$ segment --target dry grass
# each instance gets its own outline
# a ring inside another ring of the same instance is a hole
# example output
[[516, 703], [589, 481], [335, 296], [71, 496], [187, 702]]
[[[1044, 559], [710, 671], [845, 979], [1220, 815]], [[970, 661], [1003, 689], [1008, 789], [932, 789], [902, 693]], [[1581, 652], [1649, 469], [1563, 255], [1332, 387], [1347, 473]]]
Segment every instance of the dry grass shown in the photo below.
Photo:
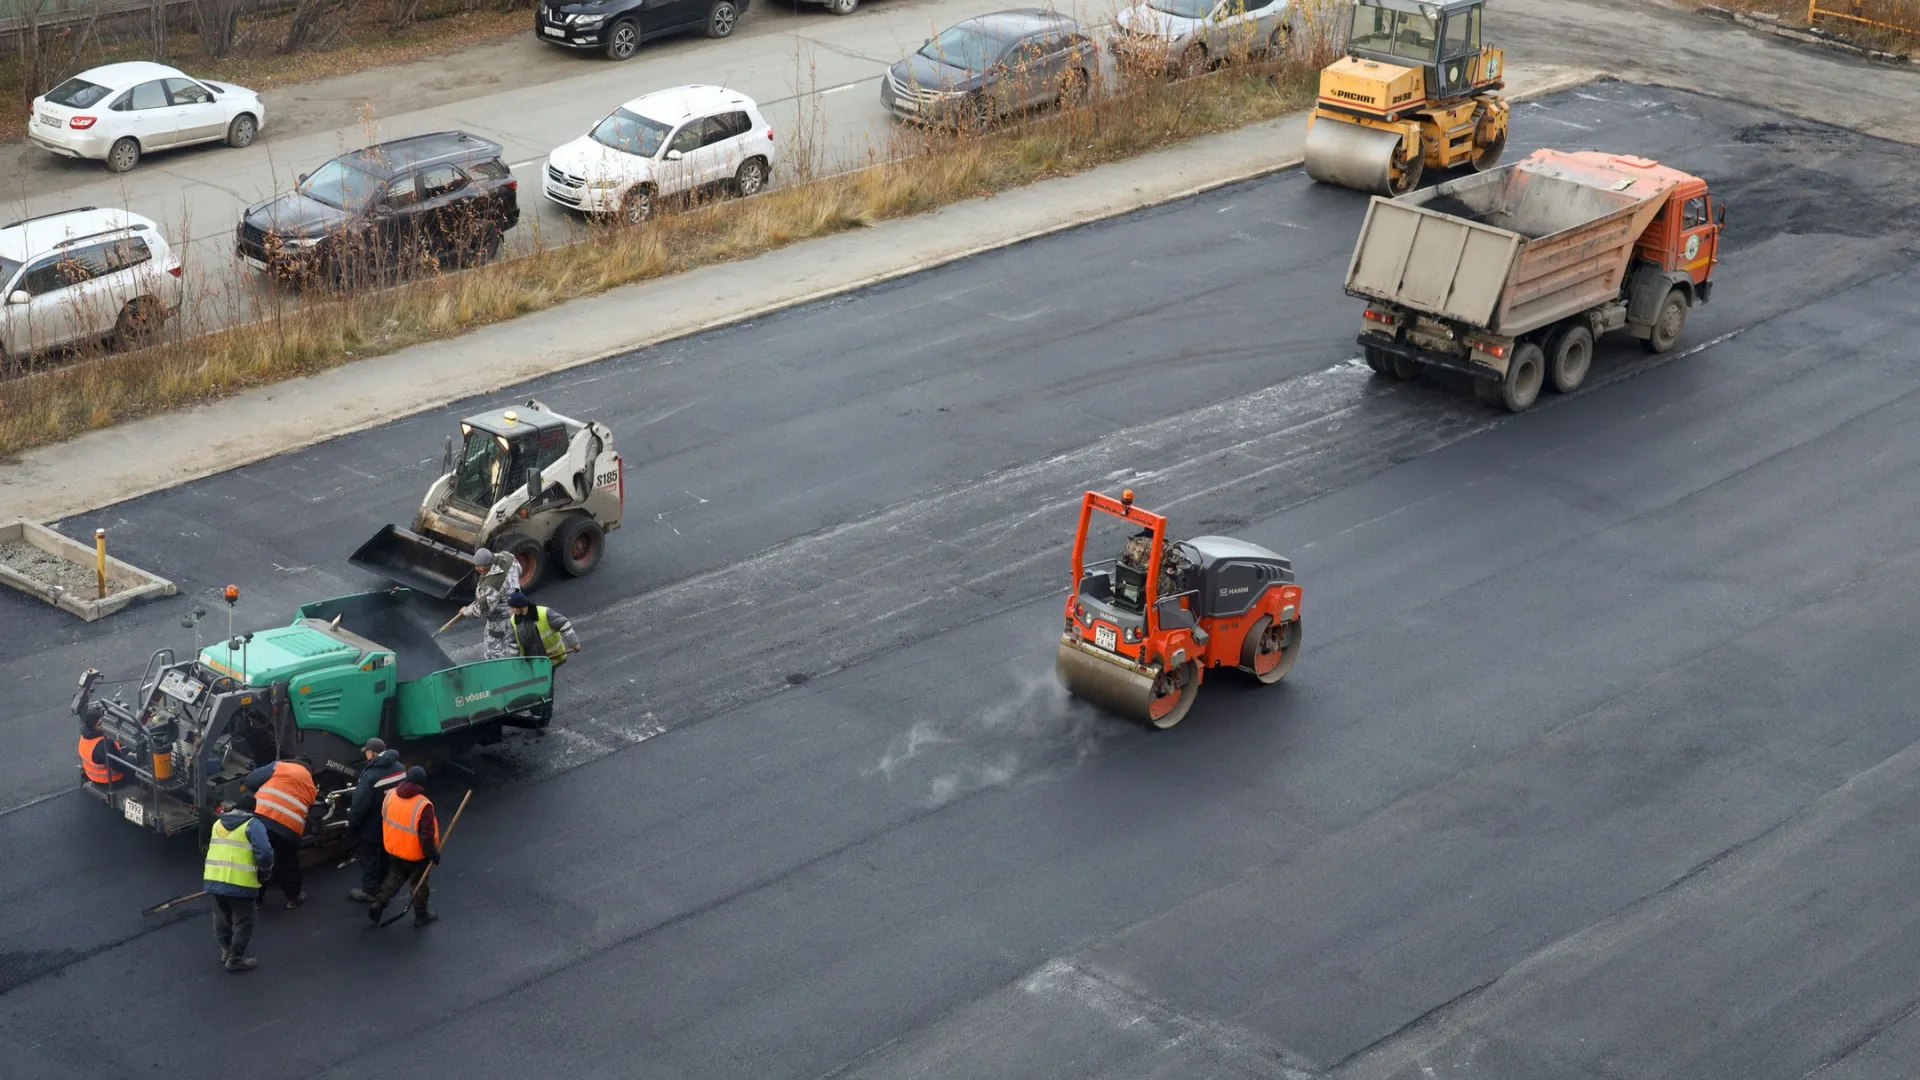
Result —
[[[1920, 56], [1920, 0], [1819, 0], [1823, 15], [1810, 24], [1815, 28], [1866, 48]], [[1809, 26], [1809, 6], [1806, 0], [1713, 0], [1715, 5], [1775, 17], [1788, 26], [1804, 28]], [[1878, 26], [1850, 19], [1833, 17], [1824, 12], [1836, 12], [1854, 15], [1886, 25]], [[1913, 27], [1913, 32], [1902, 32], [1888, 27]]]
[[[289, 55], [277, 50], [286, 37], [290, 11], [243, 17], [234, 51], [222, 59], [207, 56], [198, 35], [188, 25], [168, 30], [165, 62], [204, 78], [234, 82], [258, 90], [364, 71], [376, 67], [448, 53], [464, 47], [527, 32], [532, 17], [527, 10], [459, 12], [422, 20], [395, 32], [385, 22], [385, 4], [363, 4], [336, 39], [323, 48], [308, 47]], [[66, 75], [109, 62], [155, 59], [153, 46], [147, 34], [97, 32]], [[26, 102], [48, 87], [25, 88], [18, 52], [0, 53], [0, 102]], [[23, 139], [29, 114], [25, 108], [0, 107], [0, 142]], [[56, 38], [53, 49], [62, 52], [66, 47]]]
[[908, 137], [911, 152], [882, 165], [776, 190], [748, 200], [724, 201], [661, 217], [638, 229], [596, 229], [579, 243], [382, 290], [300, 304], [288, 303], [256, 323], [140, 351], [99, 356], [0, 384], [0, 457], [136, 417], [201, 402], [493, 323], [626, 284], [762, 252], [1096, 166], [1182, 140], [1284, 115], [1309, 103], [1323, 54], [1294, 61], [1236, 66], [1182, 81], [1131, 80], [1117, 93], [981, 135], [935, 134]]

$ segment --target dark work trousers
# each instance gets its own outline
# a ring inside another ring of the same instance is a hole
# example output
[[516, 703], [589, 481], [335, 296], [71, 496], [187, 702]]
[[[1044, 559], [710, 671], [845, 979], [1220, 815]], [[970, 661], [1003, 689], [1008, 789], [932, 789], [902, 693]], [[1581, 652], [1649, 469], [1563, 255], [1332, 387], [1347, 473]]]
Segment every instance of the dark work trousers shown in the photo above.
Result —
[[371, 902], [374, 908], [384, 908], [404, 885], [412, 889], [408, 906], [418, 919], [429, 910], [430, 886], [421, 880], [431, 863], [425, 860], [414, 861], [403, 859], [387, 854], [388, 872]]
[[251, 939], [255, 920], [256, 900], [252, 898], [239, 898], [215, 894], [212, 898], [214, 902], [213, 915], [217, 938], [223, 950], [230, 950], [234, 957], [244, 956]]
[[376, 893], [384, 881], [387, 871], [388, 857], [384, 848], [382, 833], [379, 829], [360, 835], [356, 849], [356, 859], [361, 871], [361, 889], [368, 894]]
[[548, 700], [543, 704], [540, 719], [540, 726], [544, 728], [550, 724], [553, 718], [554, 708], [554, 697], [557, 693], [557, 679], [560, 668], [557, 664], [553, 667]]
[[274, 865], [271, 881], [279, 886], [289, 901], [295, 900], [303, 891], [303, 873], [300, 861], [299, 841], [272, 827], [268, 827], [267, 831], [271, 848], [274, 854]]

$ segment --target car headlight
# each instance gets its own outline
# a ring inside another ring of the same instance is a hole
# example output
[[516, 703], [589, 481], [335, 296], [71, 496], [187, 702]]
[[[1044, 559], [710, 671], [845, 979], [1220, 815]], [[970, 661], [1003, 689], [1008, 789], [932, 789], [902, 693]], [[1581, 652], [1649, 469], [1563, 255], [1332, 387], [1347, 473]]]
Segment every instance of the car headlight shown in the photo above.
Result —
[[581, 14], [573, 16], [573, 24], [578, 27], [585, 28], [599, 25], [607, 18], [605, 13], [599, 14]]

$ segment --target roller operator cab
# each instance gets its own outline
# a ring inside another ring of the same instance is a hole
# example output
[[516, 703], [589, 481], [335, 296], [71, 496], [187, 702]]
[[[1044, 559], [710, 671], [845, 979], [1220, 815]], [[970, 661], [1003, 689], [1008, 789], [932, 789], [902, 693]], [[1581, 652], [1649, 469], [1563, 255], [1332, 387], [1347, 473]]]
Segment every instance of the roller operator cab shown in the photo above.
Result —
[[[1301, 642], [1300, 591], [1289, 559], [1245, 541], [1212, 536], [1169, 542], [1165, 517], [1134, 506], [1131, 490], [1117, 500], [1093, 491], [1084, 494], [1072, 558], [1075, 587], [1066, 605], [1064, 632], [1056, 656], [1056, 673], [1072, 694], [1160, 730], [1177, 725], [1190, 709], [1206, 670], [1224, 666], [1238, 668], [1264, 685], [1280, 681], [1292, 667]], [[1084, 562], [1087, 533], [1096, 513], [1139, 526], [1118, 558], [1089, 565]]]
[[1504, 86], [1504, 52], [1483, 40], [1483, 0], [1355, 0], [1347, 56], [1324, 69], [1304, 151], [1305, 170], [1316, 181], [1384, 195], [1401, 194], [1417, 186], [1426, 168], [1447, 169], [1465, 166], [1483, 170], [1496, 165], [1506, 145], [1508, 106], [1498, 93]]
[[109, 786], [82, 779], [82, 787], [133, 823], [165, 835], [204, 827], [239, 794], [240, 781], [256, 767], [279, 760], [299, 760], [313, 773], [318, 793], [304, 842], [323, 851], [346, 844], [347, 798], [362, 765], [361, 744], [379, 736], [410, 764], [431, 765], [471, 746], [499, 741], [504, 727], [539, 728], [550, 720], [551, 664], [546, 657], [513, 657], [456, 666], [441, 650], [428, 630], [405, 615], [409, 591], [396, 589], [307, 604], [290, 625], [232, 635], [179, 662], [169, 648], [151, 656], [133, 702], [93, 697], [101, 673], [90, 669], [83, 674], [72, 707], [75, 714], [93, 718], [117, 747], [111, 767], [124, 778]]

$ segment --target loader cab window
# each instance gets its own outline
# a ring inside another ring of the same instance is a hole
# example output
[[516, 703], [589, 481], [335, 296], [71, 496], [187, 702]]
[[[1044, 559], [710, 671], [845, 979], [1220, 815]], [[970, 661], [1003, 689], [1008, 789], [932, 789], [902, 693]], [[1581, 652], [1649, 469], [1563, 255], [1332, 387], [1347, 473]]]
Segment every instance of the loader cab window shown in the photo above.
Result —
[[454, 484], [453, 497], [470, 506], [485, 510], [496, 504], [520, 474], [522, 457], [520, 443], [475, 428], [467, 433], [465, 445]]

